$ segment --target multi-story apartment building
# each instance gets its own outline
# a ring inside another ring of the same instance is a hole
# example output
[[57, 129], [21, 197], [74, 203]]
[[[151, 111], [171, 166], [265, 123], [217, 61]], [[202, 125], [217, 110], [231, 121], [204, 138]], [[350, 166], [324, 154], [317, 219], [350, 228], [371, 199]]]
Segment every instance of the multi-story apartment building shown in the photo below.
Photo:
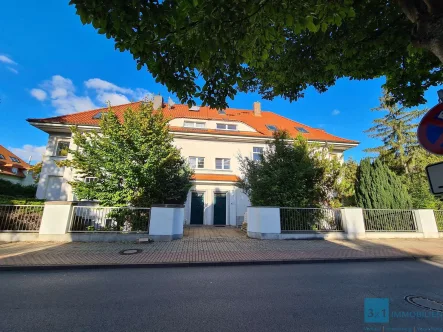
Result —
[[[154, 101], [154, 109], [161, 108], [165, 116], [169, 118], [169, 128], [174, 137], [174, 142], [194, 170], [193, 186], [190, 191], [185, 206], [185, 216], [187, 224], [224, 225], [237, 225], [241, 223], [247, 207], [250, 203], [247, 196], [234, 185], [240, 175], [238, 156], [245, 156], [257, 159], [276, 129], [286, 130], [293, 136], [300, 134], [310, 141], [314, 141], [331, 146], [336, 157], [343, 158], [343, 151], [358, 145], [358, 142], [331, 135], [321, 129], [313, 128], [268, 111], [262, 111], [259, 102], [254, 103], [253, 110], [245, 110], [229, 108], [221, 111], [207, 107], [189, 107], [185, 105], [165, 105], [161, 96], [155, 96]], [[68, 149], [74, 147], [69, 127], [75, 125], [84, 130], [96, 129], [102, 113], [106, 112], [107, 108], [42, 119], [28, 119], [30, 124], [48, 133], [49, 137], [37, 192], [37, 198], [52, 200], [76, 200], [68, 182], [72, 180], [75, 171], [67, 167], [60, 168], [53, 162], [66, 158]], [[135, 110], [139, 107], [140, 101], [135, 103], [113, 107], [117, 115], [122, 113], [129, 107]]]

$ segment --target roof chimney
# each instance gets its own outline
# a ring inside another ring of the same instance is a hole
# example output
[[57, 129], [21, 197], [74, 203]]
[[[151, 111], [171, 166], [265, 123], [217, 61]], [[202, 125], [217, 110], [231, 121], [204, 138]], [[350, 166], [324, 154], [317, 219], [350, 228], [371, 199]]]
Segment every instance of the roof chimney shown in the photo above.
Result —
[[153, 109], [155, 110], [159, 110], [157, 109], [162, 108], [163, 104], [163, 99], [161, 95], [156, 95], [155, 97], [154, 95], [153, 102]]
[[261, 116], [261, 103], [259, 102], [254, 102], [253, 105], [253, 112], [254, 116]]

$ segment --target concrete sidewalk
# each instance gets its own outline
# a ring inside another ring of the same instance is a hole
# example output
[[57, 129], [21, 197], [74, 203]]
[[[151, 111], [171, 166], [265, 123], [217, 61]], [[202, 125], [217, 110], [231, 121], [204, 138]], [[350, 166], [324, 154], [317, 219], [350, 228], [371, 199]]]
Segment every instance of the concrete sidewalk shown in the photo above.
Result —
[[[209, 236], [188, 236], [183, 239], [170, 242], [159, 242], [139, 244], [131, 243], [71, 243], [26, 242], [0, 243], [0, 269], [29, 268], [46, 268], [126, 266], [173, 266], [255, 264], [268, 264], [306, 262], [347, 261], [392, 260], [422, 258], [427, 258], [435, 256], [443, 256], [443, 239], [402, 239], [380, 240], [337, 241], [315, 240], [295, 240], [291, 241], [273, 240], [258, 240], [250, 239], [240, 233], [236, 236], [217, 237]], [[123, 252], [132, 249], [138, 249], [138, 253], [134, 251]]]

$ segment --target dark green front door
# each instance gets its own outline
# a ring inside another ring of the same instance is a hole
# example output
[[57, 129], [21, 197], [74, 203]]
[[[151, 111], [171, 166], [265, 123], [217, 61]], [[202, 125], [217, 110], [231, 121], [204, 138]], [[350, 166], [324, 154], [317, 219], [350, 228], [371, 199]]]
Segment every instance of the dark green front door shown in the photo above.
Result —
[[214, 196], [214, 225], [226, 225], [226, 194], [224, 193], [215, 193]]
[[192, 192], [191, 203], [191, 211], [190, 224], [198, 224], [203, 225], [204, 205], [204, 193]]

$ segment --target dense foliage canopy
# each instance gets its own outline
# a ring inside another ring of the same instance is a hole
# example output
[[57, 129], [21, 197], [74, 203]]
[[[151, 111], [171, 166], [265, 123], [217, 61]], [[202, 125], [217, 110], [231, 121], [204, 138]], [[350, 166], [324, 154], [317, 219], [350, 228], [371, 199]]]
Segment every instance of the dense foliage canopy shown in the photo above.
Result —
[[72, 166], [76, 171], [75, 175], [76, 179], [70, 183], [77, 198], [82, 199], [94, 199], [99, 200], [101, 204], [109, 206], [124, 205], [143, 206], [148, 207], [153, 204], [184, 203], [188, 192], [191, 186], [190, 180], [192, 173], [179, 151], [173, 144], [173, 139], [168, 130], [168, 120], [164, 118], [162, 112], [154, 112], [151, 102], [142, 104], [137, 112], [129, 108], [125, 111], [122, 122], [111, 109], [103, 115], [100, 124], [100, 130], [94, 131], [82, 131], [72, 127], [74, 143], [79, 148], [71, 151], [72, 159], [60, 164], [60, 166]]
[[249, 197], [252, 204], [256, 206], [310, 207], [327, 206], [333, 199], [333, 190], [339, 175], [340, 164], [337, 160], [328, 158], [328, 151], [311, 145], [302, 137], [298, 137], [294, 140], [290, 139], [286, 132], [276, 132], [273, 140], [269, 142], [267, 147], [264, 151], [260, 161], [252, 160], [246, 157], [240, 157], [240, 166], [243, 177], [238, 185]]
[[393, 102], [400, 101], [409, 106], [424, 103], [423, 93], [429, 87], [443, 83], [443, 0], [337, 0], [303, 0], [299, 1], [277, 0], [100, 0], [70, 0], [84, 24], [92, 24], [100, 33], [115, 40], [115, 47], [121, 51], [127, 50], [133, 55], [139, 69], [146, 65], [156, 80], [175, 92], [182, 102], [193, 103], [194, 98], [200, 98], [203, 102], [217, 108], [227, 107], [226, 98], [233, 98], [237, 91], [258, 91], [265, 99], [280, 96], [293, 100], [302, 97], [305, 89], [311, 85], [320, 92], [326, 91], [338, 78], [367, 79], [386, 76], [386, 89], [393, 95]]

